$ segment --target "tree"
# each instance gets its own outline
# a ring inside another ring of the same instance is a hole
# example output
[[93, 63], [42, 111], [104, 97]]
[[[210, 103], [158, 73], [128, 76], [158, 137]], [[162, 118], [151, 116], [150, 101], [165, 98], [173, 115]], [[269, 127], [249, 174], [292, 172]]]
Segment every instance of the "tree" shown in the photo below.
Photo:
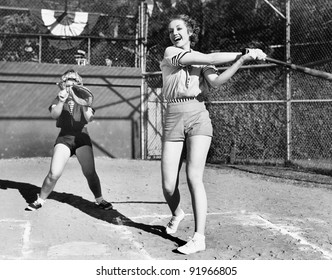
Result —
[[[162, 57], [162, 54], [156, 55], [156, 50], [162, 50], [170, 44], [167, 31], [168, 20], [172, 14], [188, 14], [199, 23], [201, 30], [200, 39], [194, 49], [204, 52], [210, 52], [215, 50], [224, 51], [238, 51], [253, 42], [261, 42], [268, 46], [274, 44], [283, 44], [285, 36], [285, 20], [278, 15], [267, 5], [265, 5], [257, 0], [196, 0], [183, 0], [174, 2], [170, 0], [155, 1], [154, 9], [149, 20], [148, 49], [154, 48], [154, 57]], [[284, 0], [276, 0], [272, 3], [279, 9], [283, 11]], [[151, 71], [156, 71], [157, 65], [157, 61], [151, 61], [148, 65]]]

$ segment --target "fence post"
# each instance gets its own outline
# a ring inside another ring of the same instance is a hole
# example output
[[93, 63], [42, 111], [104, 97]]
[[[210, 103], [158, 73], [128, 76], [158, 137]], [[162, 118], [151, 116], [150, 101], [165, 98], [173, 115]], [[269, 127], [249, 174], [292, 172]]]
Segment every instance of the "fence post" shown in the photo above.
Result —
[[[291, 90], [291, 86], [290, 71], [291, 70], [287, 69], [286, 80], [286, 129], [287, 145], [286, 164], [288, 164], [291, 160], [291, 135], [292, 131], [291, 110], [292, 110], [291, 105], [291, 97], [292, 99]], [[290, 0], [286, 0], [286, 60], [289, 64], [291, 61], [290, 49], [291, 45], [290, 40], [291, 40], [290, 31], [291, 22], [290, 15]]]
[[140, 102], [140, 131], [141, 135], [140, 139], [141, 153], [141, 159], [146, 159], [146, 137], [146, 114], [145, 93], [146, 89], [145, 85], [146, 83], [144, 74], [146, 70], [146, 52], [147, 30], [147, 8], [145, 0], [141, 0], [139, 6], [139, 26], [138, 30], [139, 34], [139, 49], [140, 67], [142, 72]]

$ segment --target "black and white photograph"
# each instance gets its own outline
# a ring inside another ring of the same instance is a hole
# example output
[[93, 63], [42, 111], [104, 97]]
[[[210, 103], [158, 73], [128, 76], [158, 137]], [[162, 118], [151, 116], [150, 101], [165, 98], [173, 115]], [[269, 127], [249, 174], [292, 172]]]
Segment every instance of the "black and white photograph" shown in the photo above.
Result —
[[32, 0], [0, 0], [0, 275], [1, 279], [97, 279], [209, 279], [330, 279], [332, 272], [332, 0]]

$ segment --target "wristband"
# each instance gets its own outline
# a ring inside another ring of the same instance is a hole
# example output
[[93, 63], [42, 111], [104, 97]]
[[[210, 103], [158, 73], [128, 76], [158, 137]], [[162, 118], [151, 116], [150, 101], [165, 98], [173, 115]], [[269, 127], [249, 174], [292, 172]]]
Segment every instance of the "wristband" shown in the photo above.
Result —
[[248, 53], [249, 52], [249, 48], [243, 48], [241, 53], [243, 54], [241, 55], [244, 55]]

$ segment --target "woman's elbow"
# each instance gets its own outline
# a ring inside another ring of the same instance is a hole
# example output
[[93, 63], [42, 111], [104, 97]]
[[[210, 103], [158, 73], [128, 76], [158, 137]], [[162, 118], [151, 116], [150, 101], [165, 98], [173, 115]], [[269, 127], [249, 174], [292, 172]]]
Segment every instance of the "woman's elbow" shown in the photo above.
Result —
[[57, 119], [59, 116], [59, 114], [55, 112], [52, 111], [51, 114], [51, 118], [53, 119]]
[[94, 116], [92, 115], [86, 115], [85, 118], [87, 122], [92, 122], [94, 118]]
[[226, 82], [226, 80], [220, 79], [215, 79], [209, 82], [209, 83], [212, 88], [216, 89], [220, 87], [220, 86]]

